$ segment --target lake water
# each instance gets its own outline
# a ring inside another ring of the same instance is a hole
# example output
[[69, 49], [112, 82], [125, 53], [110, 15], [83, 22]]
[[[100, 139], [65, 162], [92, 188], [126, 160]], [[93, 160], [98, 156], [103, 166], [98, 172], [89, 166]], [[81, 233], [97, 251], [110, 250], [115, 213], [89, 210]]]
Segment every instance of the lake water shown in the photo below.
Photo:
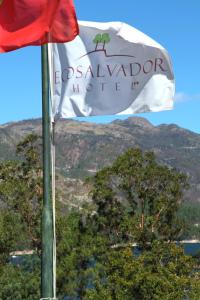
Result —
[[199, 253], [200, 253], [200, 242], [198, 243], [186, 243], [182, 244], [184, 248], [185, 254], [194, 256]]
[[[180, 244], [183, 246], [186, 255], [190, 255], [194, 256], [198, 254], [199, 253], [200, 255], [200, 242], [196, 243], [186, 243], [188, 242]], [[25, 261], [27, 261], [27, 255], [24, 255], [20, 256], [12, 256], [10, 260], [10, 262], [14, 265], [20, 265], [24, 264]], [[136, 250], [138, 249], [134, 249], [134, 253], [139, 255], [140, 253], [141, 252]], [[34, 266], [34, 261], [33, 264]]]

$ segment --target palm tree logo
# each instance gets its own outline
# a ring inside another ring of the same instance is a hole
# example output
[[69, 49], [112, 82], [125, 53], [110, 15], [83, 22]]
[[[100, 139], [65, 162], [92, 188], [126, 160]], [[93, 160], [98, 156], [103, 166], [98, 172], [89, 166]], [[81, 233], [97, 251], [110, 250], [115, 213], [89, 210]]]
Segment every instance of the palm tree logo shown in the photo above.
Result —
[[[108, 44], [111, 40], [111, 39], [108, 33], [104, 33], [102, 34], [97, 34], [94, 39], [93, 42], [96, 44], [95, 51], [100, 50], [105, 50], [105, 45]], [[102, 48], [100, 49], [98, 49], [98, 45], [101, 44]]]

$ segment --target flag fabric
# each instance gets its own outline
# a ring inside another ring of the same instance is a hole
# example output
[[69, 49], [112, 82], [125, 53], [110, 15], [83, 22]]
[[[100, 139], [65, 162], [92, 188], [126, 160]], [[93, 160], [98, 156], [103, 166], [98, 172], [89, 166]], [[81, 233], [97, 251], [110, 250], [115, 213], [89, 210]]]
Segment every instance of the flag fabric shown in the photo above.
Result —
[[42, 45], [49, 42], [54, 42], [58, 43], [67, 42], [73, 40], [78, 33], [78, 26], [74, 6], [72, 0], [0, 0], [0, 52], [6, 52], [30, 45]]
[[82, 117], [99, 115], [130, 114], [153, 111], [167, 110], [173, 108], [173, 101], [175, 86], [172, 68], [169, 56], [167, 52], [162, 46], [146, 35], [132, 27], [124, 23], [116, 22], [102, 23], [79, 21], [80, 34], [71, 43], [49, 45], [50, 59], [49, 57], [51, 80], [51, 88], [53, 108], [53, 116], [56, 118], [64, 118], [80, 116]]

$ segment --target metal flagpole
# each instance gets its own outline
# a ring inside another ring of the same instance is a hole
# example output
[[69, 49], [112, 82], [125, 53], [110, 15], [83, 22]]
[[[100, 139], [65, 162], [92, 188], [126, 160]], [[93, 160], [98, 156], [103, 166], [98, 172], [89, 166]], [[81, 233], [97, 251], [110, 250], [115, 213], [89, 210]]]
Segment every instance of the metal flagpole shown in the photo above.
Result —
[[42, 248], [41, 281], [41, 299], [53, 299], [54, 295], [53, 264], [53, 246], [54, 242], [53, 223], [52, 197], [51, 174], [51, 141], [50, 126], [49, 99], [49, 83], [48, 60], [48, 46], [44, 44], [41, 48], [42, 70], [42, 121], [43, 143], [43, 197], [42, 220]]

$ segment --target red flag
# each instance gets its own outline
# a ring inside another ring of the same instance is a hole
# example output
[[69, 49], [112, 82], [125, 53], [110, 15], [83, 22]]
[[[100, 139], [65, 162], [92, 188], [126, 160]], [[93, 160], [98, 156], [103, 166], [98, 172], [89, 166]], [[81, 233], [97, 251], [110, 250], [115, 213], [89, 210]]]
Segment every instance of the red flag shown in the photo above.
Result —
[[41, 45], [50, 42], [61, 43], [70, 41], [74, 39], [78, 33], [78, 26], [74, 7], [73, 0], [0, 0], [0, 52], [6, 52], [30, 45]]

